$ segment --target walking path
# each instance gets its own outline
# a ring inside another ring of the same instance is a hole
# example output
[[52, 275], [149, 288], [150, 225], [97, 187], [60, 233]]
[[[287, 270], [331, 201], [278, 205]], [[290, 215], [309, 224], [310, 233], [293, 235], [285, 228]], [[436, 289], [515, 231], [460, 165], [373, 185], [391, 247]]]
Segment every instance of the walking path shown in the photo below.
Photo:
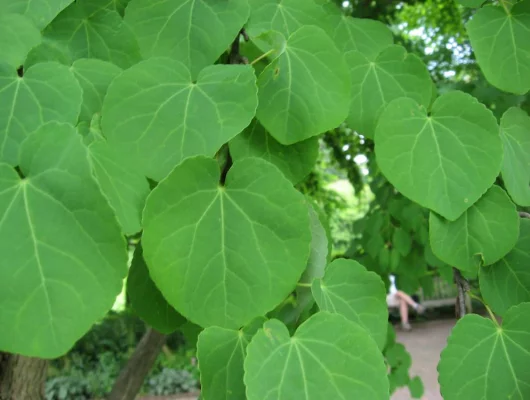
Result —
[[[423, 382], [425, 390], [423, 400], [442, 400], [437, 379], [438, 378], [437, 367], [441, 351], [445, 348], [447, 339], [456, 321], [452, 319], [413, 324], [413, 330], [409, 332], [404, 332], [397, 330], [397, 341], [403, 344], [411, 355], [412, 359], [412, 365], [410, 369], [410, 375], [413, 376], [419, 375]], [[392, 400], [411, 400], [408, 388], [401, 388], [392, 395]]]

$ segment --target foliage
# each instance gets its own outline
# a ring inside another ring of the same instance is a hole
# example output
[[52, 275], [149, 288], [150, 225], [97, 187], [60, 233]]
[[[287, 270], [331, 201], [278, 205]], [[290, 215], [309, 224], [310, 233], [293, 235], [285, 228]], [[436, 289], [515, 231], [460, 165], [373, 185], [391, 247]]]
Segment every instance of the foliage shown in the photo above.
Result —
[[161, 372], [148, 379], [145, 389], [147, 393], [155, 395], [167, 395], [191, 392], [196, 390], [198, 385], [197, 379], [189, 372], [185, 370], [176, 370], [167, 368], [163, 368]]
[[[477, 282], [491, 317], [465, 316], [455, 328], [439, 363], [439, 379], [444, 399], [530, 397], [527, 366], [530, 307], [524, 265], [528, 261], [527, 230], [518, 213], [527, 210], [530, 173], [528, 127], [530, 0], [485, 2], [285, 0], [141, 0], [119, 1], [95, 0], [0, 0], [0, 252], [5, 255], [0, 267], [0, 327], [0, 351], [51, 359], [66, 353], [110, 309], [128, 273], [126, 237], [140, 239], [127, 285], [131, 304], [142, 319], [167, 333], [180, 329], [196, 336], [203, 391], [212, 399], [282, 397], [309, 399], [354, 397], [384, 399], [398, 386], [408, 385], [412, 395], [421, 396], [422, 383], [409, 376], [410, 358], [388, 331], [384, 297], [388, 274], [396, 274], [398, 287], [411, 293], [432, 287], [433, 275], [449, 280], [455, 267], [468, 281]], [[359, 200], [357, 213], [326, 222], [325, 214], [345, 201], [331, 194], [329, 176], [335, 173], [349, 182]], [[148, 383], [156, 393], [192, 387], [194, 376], [162, 368]], [[106, 389], [115, 369], [101, 351], [91, 365], [105, 365], [98, 378]], [[352, 237], [346, 259], [330, 262], [333, 241], [341, 247]], [[337, 225], [352, 232], [333, 240]], [[314, 170], [317, 143], [324, 152]], [[492, 311], [504, 318], [500, 326]], [[518, 293], [508, 290], [516, 281]]]
[[90, 400], [92, 396], [92, 393], [86, 380], [82, 377], [70, 376], [60, 376], [52, 379], [46, 382], [45, 391], [45, 400]]

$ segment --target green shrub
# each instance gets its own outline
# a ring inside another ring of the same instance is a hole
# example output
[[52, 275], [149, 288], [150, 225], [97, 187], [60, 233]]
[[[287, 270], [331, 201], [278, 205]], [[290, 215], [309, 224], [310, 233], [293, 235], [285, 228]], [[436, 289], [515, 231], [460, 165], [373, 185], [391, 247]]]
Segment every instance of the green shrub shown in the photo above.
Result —
[[89, 387], [87, 380], [79, 376], [61, 376], [50, 379], [46, 382], [45, 389], [45, 400], [88, 400], [92, 398], [92, 394]]

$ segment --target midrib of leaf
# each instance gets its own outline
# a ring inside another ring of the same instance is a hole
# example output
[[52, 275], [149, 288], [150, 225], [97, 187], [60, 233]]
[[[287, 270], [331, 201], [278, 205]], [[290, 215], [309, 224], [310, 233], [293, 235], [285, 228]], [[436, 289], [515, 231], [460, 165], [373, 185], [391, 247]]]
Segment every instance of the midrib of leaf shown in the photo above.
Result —
[[302, 375], [302, 379], [303, 381], [305, 398], [309, 400], [309, 393], [307, 385], [307, 379], [302, 356], [299, 349], [296, 341], [295, 341], [290, 345], [293, 346], [296, 350], [296, 352], [298, 357], [300, 369]]
[[[183, 119], [182, 124], [183, 130], [181, 136], [181, 145], [180, 147], [181, 159], [184, 159], [184, 146], [186, 138], [187, 128], [188, 113], [191, 96], [194, 89], [197, 86], [192, 84], [189, 90], [183, 115]], [[159, 110], [163, 107], [162, 106], [168, 103], [168, 101], [166, 101], [158, 108], [156, 113], [153, 116], [152, 121], [150, 124], [151, 127], [153, 121], [155, 120]], [[176, 96], [172, 96], [170, 99], [174, 98]], [[149, 129], [147, 129], [143, 132], [145, 132]], [[140, 136], [143, 137], [144, 135]]]
[[[241, 208], [237, 202], [230, 197], [225, 190], [224, 194], [227, 198], [235, 207], [242, 215], [248, 222], [251, 229], [256, 247], [258, 249], [258, 253], [264, 264], [267, 264], [265, 257], [262, 252], [259, 244], [259, 240], [254, 227], [254, 223], [245, 211]], [[269, 276], [268, 283], [268, 288], [270, 294], [272, 291], [272, 277], [270, 271], [266, 270]], [[279, 240], [277, 233], [271, 232], [276, 235]]]
[[[191, 262], [191, 257], [193, 250], [195, 246], [196, 237], [198, 229], [208, 212], [213, 206], [220, 195], [218, 191], [204, 212], [198, 220], [195, 226], [191, 243], [190, 243], [188, 255], [187, 259], [188, 261], [186, 270], [184, 271], [183, 282], [184, 280], [183, 288], [191, 288], [188, 283], [190, 274], [190, 270], [192, 269]], [[162, 244], [160, 241], [156, 249], [155, 247], [155, 253], [158, 249], [158, 247]], [[181, 205], [179, 201], [174, 207]], [[214, 190], [207, 190], [204, 192], [209, 192]], [[161, 216], [162, 216], [166, 213], [162, 213]]]
[[224, 310], [225, 316], [229, 315], [227, 309], [228, 300], [227, 285], [227, 273], [228, 265], [226, 257], [225, 244], [225, 219], [223, 193], [224, 189], [219, 191], [219, 196], [220, 200], [219, 202], [220, 206], [221, 242], [221, 251], [223, 262], [223, 281], [224, 303]]
[[[38, 241], [35, 234], [35, 229], [31, 215], [30, 208], [27, 196], [27, 191], [28, 181], [22, 181], [19, 183], [23, 196], [23, 201], [27, 220], [33, 246], [34, 255], [38, 270], [42, 288], [45, 297], [50, 329], [55, 345], [58, 344], [55, 330], [53, 324], [53, 317], [51, 308], [51, 304], [43, 268], [40, 257], [38, 246]], [[23, 307], [19, 308], [23, 310]]]
[[[13, 119], [14, 111], [16, 106], [19, 90], [21, 84], [21, 80], [20, 79], [16, 79], [13, 83], [17, 85], [16, 86], [15, 92], [13, 96], [13, 100], [11, 104], [11, 107], [5, 130], [0, 153], [0, 154], [4, 158], [5, 146], [7, 142], [10, 131], [11, 125], [11, 123]], [[10, 84], [4, 88], [4, 90], [11, 86], [11, 84]]]
[[[522, 394], [521, 390], [519, 386], [519, 381], [515, 372], [506, 348], [506, 345], [504, 341], [504, 334], [502, 331], [498, 333], [502, 346], [503, 351], [512, 376], [518, 393], [519, 393], [521, 399], [523, 399], [524, 398]], [[530, 354], [527, 350], [523, 348], [517, 343], [512, 340], [510, 340], [514, 346], [515, 345], [520, 350], [524, 352], [528, 355], [530, 355]], [[509, 339], [507, 335], [506, 337]]]
[[289, 350], [283, 367], [280, 381], [278, 387], [278, 400], [281, 400], [282, 394], [283, 392], [282, 387], [284, 383], [285, 377], [285, 373], [291, 357], [293, 346], [291, 341], [287, 345], [289, 346]]

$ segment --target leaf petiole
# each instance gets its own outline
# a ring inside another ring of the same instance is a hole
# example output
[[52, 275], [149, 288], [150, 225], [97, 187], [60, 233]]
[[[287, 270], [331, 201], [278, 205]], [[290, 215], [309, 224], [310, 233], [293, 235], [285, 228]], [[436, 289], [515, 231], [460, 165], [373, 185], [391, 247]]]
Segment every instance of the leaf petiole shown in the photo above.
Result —
[[268, 51], [259, 56], [249, 64], [252, 65], [253, 65], [257, 63], [263, 59], [267, 57], [273, 53], [276, 50], [272, 49]]

